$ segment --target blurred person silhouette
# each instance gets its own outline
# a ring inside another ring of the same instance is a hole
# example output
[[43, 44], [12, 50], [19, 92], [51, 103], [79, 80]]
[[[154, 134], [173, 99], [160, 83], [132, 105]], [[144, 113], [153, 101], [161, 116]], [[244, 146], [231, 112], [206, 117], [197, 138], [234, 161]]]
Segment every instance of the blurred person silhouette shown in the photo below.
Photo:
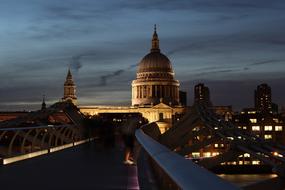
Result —
[[132, 165], [136, 164], [133, 157], [135, 141], [135, 131], [140, 127], [141, 121], [140, 122], [139, 118], [136, 117], [128, 120], [126, 122], [121, 128], [122, 140], [123, 138], [124, 146], [124, 164], [131, 165]]

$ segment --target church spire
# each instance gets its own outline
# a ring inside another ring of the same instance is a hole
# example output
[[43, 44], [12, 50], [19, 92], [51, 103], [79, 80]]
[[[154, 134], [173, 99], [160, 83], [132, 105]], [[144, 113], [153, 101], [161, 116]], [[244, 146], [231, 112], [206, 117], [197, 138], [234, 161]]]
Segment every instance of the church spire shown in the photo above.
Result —
[[152, 45], [151, 52], [160, 52], [159, 45], [159, 40], [156, 29], [158, 29], [156, 27], [156, 23], [154, 26], [154, 31], [152, 39]]
[[68, 80], [69, 79], [73, 80], [72, 79], [72, 75], [69, 67], [66, 79]]
[[45, 96], [46, 95], [43, 95], [42, 104], [41, 110], [45, 110], [46, 109]]

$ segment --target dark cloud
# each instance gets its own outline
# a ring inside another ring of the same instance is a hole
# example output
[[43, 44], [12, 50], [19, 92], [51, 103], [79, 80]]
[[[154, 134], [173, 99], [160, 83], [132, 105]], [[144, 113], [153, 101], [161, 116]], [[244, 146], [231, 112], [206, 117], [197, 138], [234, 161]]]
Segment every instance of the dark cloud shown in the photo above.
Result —
[[72, 56], [71, 63], [70, 64], [71, 68], [77, 72], [79, 71], [79, 70], [82, 66], [81, 60], [80, 60], [83, 55], [79, 55], [75, 56]]
[[278, 63], [284, 60], [276, 60], [272, 59], [274, 60], [269, 60], [261, 61], [250, 64], [251, 65], [255, 65], [253, 66], [258, 65], [263, 65], [275, 63]]
[[70, 66], [77, 74], [80, 69], [81, 68], [83, 67], [82, 58], [87, 57], [92, 57], [96, 56], [96, 53], [87, 53], [83, 54], [72, 56], [70, 64]]
[[101, 76], [100, 77], [100, 81], [99, 86], [105, 86], [109, 83], [106, 82], [114, 77], [120, 76], [120, 75], [129, 70], [135, 67], [137, 67], [138, 64], [133, 64], [135, 65], [130, 65], [128, 68], [124, 69], [120, 69], [112, 72], [112, 73]]

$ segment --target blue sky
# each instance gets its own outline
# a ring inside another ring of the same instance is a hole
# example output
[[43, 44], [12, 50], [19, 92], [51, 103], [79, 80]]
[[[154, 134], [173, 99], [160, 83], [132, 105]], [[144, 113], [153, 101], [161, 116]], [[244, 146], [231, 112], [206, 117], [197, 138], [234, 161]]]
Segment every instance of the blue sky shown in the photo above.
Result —
[[235, 109], [253, 106], [253, 92], [258, 84], [265, 82], [272, 86], [273, 101], [285, 107], [285, 75], [285, 1], [281, 0], [238, 0], [180, 0], [176, 1], [168, 0], [110, 0], [106, 1], [84, 0], [8, 0], [2, 0], [0, 9], [0, 110], [39, 109], [42, 95], [46, 94], [49, 105], [62, 98], [63, 86], [69, 64], [77, 85], [77, 93], [80, 105], [129, 105], [131, 96], [130, 84], [135, 77], [136, 65], [150, 49], [150, 42], [154, 24], [158, 24], [158, 31], [162, 53], [166, 54], [172, 62], [177, 78], [181, 84], [181, 89], [187, 91], [190, 105], [193, 98], [193, 86], [199, 82], [203, 82], [210, 88], [212, 100], [216, 105], [233, 105]]

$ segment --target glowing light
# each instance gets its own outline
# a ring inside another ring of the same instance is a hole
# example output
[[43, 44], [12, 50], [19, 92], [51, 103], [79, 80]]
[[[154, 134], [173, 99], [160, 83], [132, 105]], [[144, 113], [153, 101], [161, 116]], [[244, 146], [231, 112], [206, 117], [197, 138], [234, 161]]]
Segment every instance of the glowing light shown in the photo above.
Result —
[[268, 140], [266, 139], [272, 139], [272, 135], [266, 134], [265, 136], [264, 134], [264, 139]]
[[260, 126], [252, 126], [252, 131], [260, 131]]
[[9, 158], [7, 158], [3, 159], [3, 165], [5, 165], [19, 161], [32, 158], [35, 157], [45, 154], [49, 153], [48, 152], [48, 150], [41, 150], [43, 151], [39, 151], [35, 152], [22, 155]]
[[256, 160], [254, 160], [253, 162], [252, 160], [252, 165], [260, 165], [260, 161]]
[[203, 155], [205, 157], [211, 157], [211, 152], [204, 152]]
[[245, 152], [244, 157], [250, 157], [250, 154], [246, 153]]
[[283, 126], [275, 126], [275, 131], [282, 131], [283, 130]]
[[274, 156], [283, 157], [283, 155], [278, 153], [279, 152], [274, 152], [272, 153]]
[[192, 157], [195, 158], [199, 158], [200, 157], [200, 153], [198, 152], [192, 152]]
[[212, 156], [216, 156], [219, 155], [219, 152], [214, 152], [213, 151]]
[[89, 142], [95, 139], [96, 138], [91, 138], [89, 139], [83, 140], [72, 143], [67, 144], [60, 146], [55, 147], [48, 149], [46, 149], [30, 153], [21, 155], [8, 158], [5, 158], [1, 161], [3, 161], [3, 165], [5, 165], [9, 164], [23, 160], [29, 159], [32, 158], [46, 154], [58, 151], [75, 146], [88, 142]]
[[264, 130], [267, 131], [272, 131], [272, 126], [264, 126]]
[[59, 146], [52, 148], [50, 148], [50, 152], [54, 152], [59, 151], [64, 149], [69, 148], [73, 146], [73, 143], [69, 143], [71, 144], [67, 144], [65, 145]]

